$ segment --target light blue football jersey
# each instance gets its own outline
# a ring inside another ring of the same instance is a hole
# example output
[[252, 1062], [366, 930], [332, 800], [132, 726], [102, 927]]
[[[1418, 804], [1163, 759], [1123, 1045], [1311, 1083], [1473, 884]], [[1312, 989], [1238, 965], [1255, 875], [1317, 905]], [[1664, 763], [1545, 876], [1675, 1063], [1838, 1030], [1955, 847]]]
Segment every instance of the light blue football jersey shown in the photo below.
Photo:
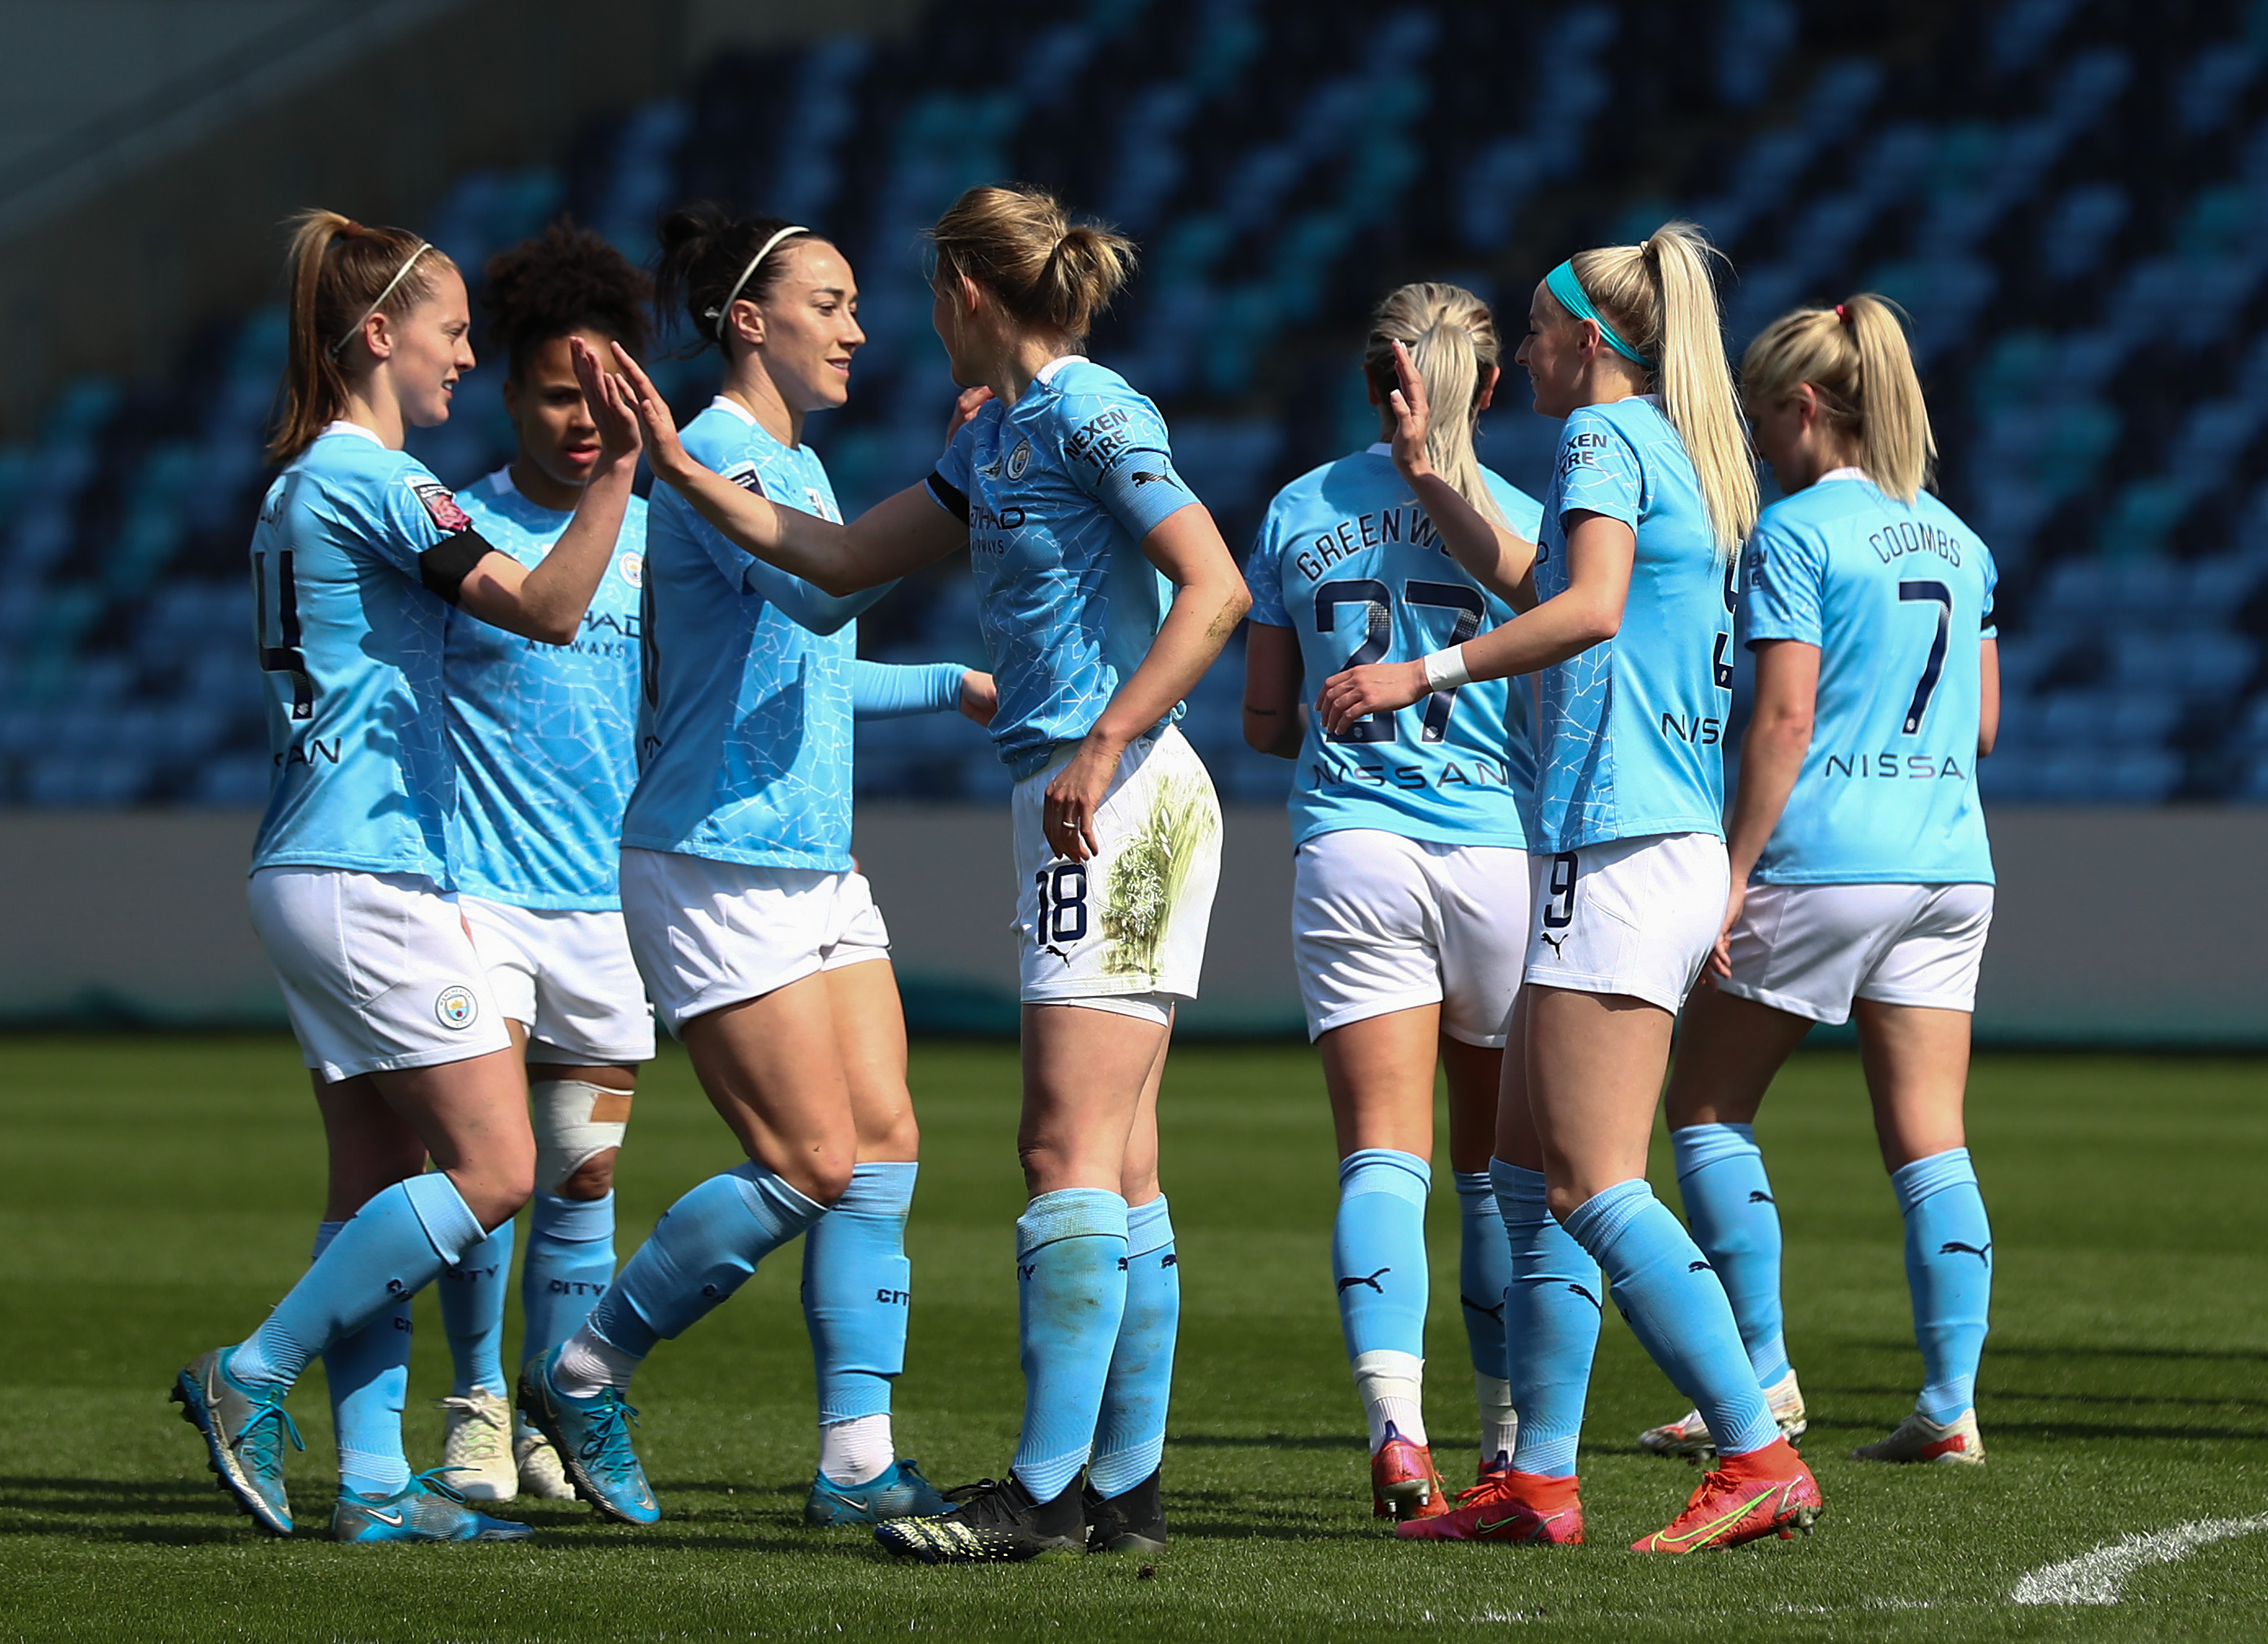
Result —
[[[537, 643], [453, 609], [446, 624], [444, 664], [457, 790], [450, 837], [453, 866], [460, 890], [510, 905], [544, 910], [611, 910], [618, 907], [619, 837], [623, 811], [636, 777], [635, 740], [640, 662], [638, 636], [647, 505], [630, 498], [611, 563], [585, 612], [578, 638], [564, 647]], [[456, 498], [486, 542], [531, 569], [542, 561], [574, 517], [532, 503], [512, 485], [508, 469], [498, 469]]]
[[1676, 832], [1722, 833], [1722, 741], [1733, 682], [1732, 613], [1737, 560], [1720, 562], [1692, 463], [1676, 431], [1651, 395], [1580, 408], [1565, 423], [1554, 476], [1545, 500], [1534, 580], [1539, 602], [1569, 586], [1565, 515], [1584, 510], [1623, 520], [1633, 528], [1637, 543], [1630, 590], [1618, 634], [1541, 672], [1536, 850], [1557, 852], [1598, 843]]
[[[841, 871], [850, 866], [853, 727], [850, 671], [856, 652], [855, 616], [886, 593], [888, 585], [838, 600], [751, 557], [718, 533], [673, 490], [659, 489], [648, 514], [641, 630], [644, 660], [637, 729], [639, 775], [623, 821], [622, 845], [757, 866]], [[836, 521], [841, 518], [826, 470], [808, 446], [784, 446], [735, 403], [720, 396], [681, 431], [687, 451], [719, 474], [781, 505]]]
[[353, 424], [334, 423], [273, 482], [264, 498], [250, 548], [258, 661], [265, 675], [273, 777], [251, 866], [311, 866], [419, 874], [450, 888], [448, 826], [454, 801], [443, 670], [443, 633], [449, 604], [423, 584], [419, 557], [468, 524], [447, 490], [419, 461]]
[[[1312, 704], [1329, 676], [1354, 664], [1416, 660], [1512, 618], [1511, 608], [1480, 586], [1451, 556], [1381, 444], [1313, 469], [1280, 490], [1263, 520], [1244, 571], [1253, 599], [1251, 622], [1295, 630], [1305, 667], [1306, 700]], [[1407, 709], [1372, 715], [1334, 738], [1311, 712], [1288, 800], [1294, 843], [1338, 829], [1372, 829], [1432, 843], [1524, 848], [1535, 773], [1526, 680], [1483, 682], [1431, 696]], [[1540, 504], [1485, 468], [1484, 480], [1512, 529], [1534, 541], [1540, 520]]]
[[1197, 500], [1172, 466], [1167, 430], [1156, 407], [1113, 372], [1080, 357], [1051, 361], [1012, 408], [991, 400], [954, 436], [930, 483], [933, 497], [968, 522], [981, 627], [1000, 697], [990, 733], [1003, 761], [1018, 778], [1044, 768], [1056, 745], [1082, 739], [1145, 655], [1172, 600], [1171, 583], [1141, 554], [1138, 544], [1164, 519]]
[[1855, 469], [1845, 469], [1766, 509], [1745, 555], [1741, 615], [1742, 643], [1789, 638], [1821, 648], [1813, 740], [1778, 824], [1759, 859], [1755, 877], [1766, 883], [1987, 883], [1995, 880], [1976, 775], [1982, 640], [1996, 637], [1992, 613], [1998, 573], [1987, 547], [1938, 498], [1923, 491], [1910, 506], [1889, 497]]

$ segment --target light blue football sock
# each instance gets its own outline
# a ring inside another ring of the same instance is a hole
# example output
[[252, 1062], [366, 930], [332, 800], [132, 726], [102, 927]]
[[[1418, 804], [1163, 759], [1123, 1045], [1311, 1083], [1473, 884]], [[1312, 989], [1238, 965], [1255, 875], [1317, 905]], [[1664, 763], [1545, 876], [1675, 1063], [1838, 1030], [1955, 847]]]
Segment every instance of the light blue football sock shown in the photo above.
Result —
[[1505, 1374], [1505, 1294], [1510, 1281], [1510, 1248], [1491, 1175], [1484, 1170], [1453, 1173], [1459, 1204], [1461, 1236], [1459, 1277], [1461, 1307], [1473, 1368], [1479, 1374], [1500, 1379]]
[[1344, 1338], [1350, 1361], [1367, 1353], [1387, 1351], [1422, 1359], [1430, 1280], [1424, 1228], [1425, 1209], [1431, 1185], [1430, 1165], [1414, 1154], [1390, 1149], [1360, 1149], [1345, 1156], [1339, 1167], [1340, 1197], [1333, 1228], [1332, 1256]]
[[563, 1343], [580, 1325], [615, 1279], [615, 1198], [612, 1191], [595, 1200], [568, 1199], [538, 1191], [532, 1198], [528, 1236], [519, 1283], [524, 1318], [521, 1364]]
[[1556, 1478], [1574, 1476], [1584, 1407], [1599, 1335], [1603, 1284], [1595, 1263], [1550, 1213], [1543, 1174], [1492, 1158], [1490, 1171], [1507, 1240], [1510, 1274], [1505, 1313], [1506, 1370], [1518, 1418], [1513, 1466], [1521, 1472]]
[[1775, 1202], [1750, 1124], [1708, 1124], [1685, 1127], [1670, 1132], [1679, 1186], [1692, 1237], [1715, 1268], [1732, 1308], [1759, 1385], [1769, 1389], [1791, 1373], [1784, 1340], [1780, 1282], [1782, 1235]]
[[509, 1285], [514, 1244], [514, 1223], [506, 1220], [452, 1268], [443, 1270], [437, 1289], [453, 1362], [453, 1396], [464, 1397], [478, 1388], [500, 1396], [508, 1395], [501, 1362], [505, 1295]]
[[1974, 1405], [1976, 1376], [1988, 1327], [1992, 1272], [1992, 1232], [1969, 1153], [1964, 1146], [1920, 1159], [1893, 1173], [1891, 1180], [1906, 1227], [1905, 1256], [1917, 1340], [1924, 1360], [1926, 1384], [1916, 1404], [1919, 1412], [1935, 1421], [1948, 1424]]
[[799, 1235], [827, 1211], [777, 1175], [751, 1161], [700, 1183], [671, 1206], [589, 1314], [586, 1325], [604, 1341], [634, 1360], [646, 1357], [659, 1340], [674, 1338], [730, 1297], [753, 1274], [762, 1257]]
[[232, 1352], [226, 1364], [230, 1374], [254, 1390], [290, 1388], [318, 1353], [407, 1300], [480, 1243], [486, 1235], [446, 1174], [436, 1170], [395, 1183], [373, 1197], [349, 1220], [255, 1332]]
[[1076, 1477], [1089, 1457], [1127, 1299], [1128, 1207], [1120, 1194], [1100, 1189], [1065, 1189], [1033, 1198], [1016, 1224], [1021, 1363], [1027, 1384], [1023, 1424], [1012, 1471], [1036, 1502], [1053, 1500]]
[[1651, 1357], [1703, 1416], [1722, 1456], [1735, 1456], [1763, 1449], [1779, 1439], [1779, 1430], [1759, 1388], [1720, 1281], [1676, 1217], [1657, 1200], [1646, 1180], [1633, 1178], [1604, 1190], [1577, 1208], [1566, 1220], [1567, 1233], [1596, 1259], [1608, 1275], [1610, 1295]]
[[[335, 1427], [342, 1487], [369, 1497], [388, 1495], [407, 1486], [410, 1475], [402, 1439], [401, 1419], [406, 1402], [412, 1323], [410, 1302], [405, 1298], [355, 1331], [332, 1343], [322, 1353]], [[345, 1221], [320, 1222], [312, 1258], [319, 1261]]]
[[821, 1425], [889, 1412], [892, 1379], [902, 1372], [909, 1310], [909, 1263], [905, 1254], [904, 1233], [919, 1166], [912, 1161], [874, 1161], [856, 1165], [849, 1188], [806, 1235], [800, 1296], [815, 1366]]
[[1137, 1486], [1159, 1468], [1162, 1458], [1180, 1310], [1178, 1259], [1167, 1199], [1162, 1196], [1128, 1210], [1127, 1286], [1124, 1309], [1108, 1369], [1088, 1475], [1094, 1490], [1107, 1500]]

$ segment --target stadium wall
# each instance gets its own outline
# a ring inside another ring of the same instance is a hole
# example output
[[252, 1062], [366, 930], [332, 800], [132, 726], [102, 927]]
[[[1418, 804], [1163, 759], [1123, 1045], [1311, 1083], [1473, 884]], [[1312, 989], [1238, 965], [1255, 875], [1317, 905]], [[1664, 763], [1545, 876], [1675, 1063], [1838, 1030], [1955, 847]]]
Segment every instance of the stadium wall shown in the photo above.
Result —
[[[1978, 1037], [1992, 1043], [2268, 1047], [2268, 814], [2257, 808], [2005, 808], [1992, 819], [2000, 889], [1979, 1001]], [[9, 910], [0, 949], [0, 1023], [242, 1027], [282, 1023], [281, 999], [246, 916], [242, 880], [256, 817], [240, 813], [70, 813], [0, 811], [0, 903]], [[1016, 962], [1007, 927], [1011, 871], [1005, 818], [990, 809], [874, 804], [861, 810], [856, 850], [890, 922], [909, 1019], [918, 1032], [1012, 1032]], [[1232, 808], [1203, 997], [1183, 1019], [1188, 1031], [1216, 1036], [1296, 1034], [1301, 1020], [1289, 955], [1290, 849], [1280, 809]]]
[[[62, 384], [82, 372], [145, 376], [214, 314], [264, 302], [279, 294], [284, 217], [315, 203], [372, 222], [421, 223], [460, 173], [557, 159], [588, 120], [675, 88], [715, 52], [844, 33], [887, 33], [911, 26], [925, 0], [372, 0], [372, 4], [309, 6], [177, 71], [114, 75], [91, 114], [61, 118], [0, 169], [0, 341], [9, 368], [0, 379], [0, 438], [24, 438]], [[43, 7], [0, 66], [0, 96], [41, 72], [65, 77], [110, 61], [110, 32], [132, 21], [114, 0], [108, 5]], [[209, 3], [174, 0], [177, 26], [192, 29]]]

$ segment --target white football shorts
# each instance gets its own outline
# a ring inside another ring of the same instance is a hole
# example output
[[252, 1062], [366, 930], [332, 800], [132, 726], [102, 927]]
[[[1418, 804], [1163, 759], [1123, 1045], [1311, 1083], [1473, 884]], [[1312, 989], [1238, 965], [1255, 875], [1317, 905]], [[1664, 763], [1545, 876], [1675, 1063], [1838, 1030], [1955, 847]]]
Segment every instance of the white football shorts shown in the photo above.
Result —
[[1439, 1003], [1443, 1033], [1465, 1043], [1498, 1049], [1504, 1044], [1509, 1011], [1521, 978], [1527, 944], [1529, 871], [1528, 853], [1518, 848], [1422, 842], [1376, 829], [1343, 829], [1309, 837], [1295, 851], [1292, 918], [1293, 949], [1310, 1038], [1351, 1022]]
[[455, 898], [421, 875], [287, 865], [259, 869], [251, 875], [247, 899], [253, 925], [273, 965], [306, 1065], [332, 1083], [368, 1073], [446, 1065], [511, 1047], [510, 1034]]
[[1723, 841], [1711, 834], [1690, 832], [1630, 838], [1584, 846], [1570, 852], [1532, 852], [1532, 903], [1525, 981], [1532, 984], [1637, 998], [1675, 1014], [1697, 980], [1720, 930], [1729, 891], [1729, 866]]
[[1154, 736], [1139, 739], [1124, 751], [1094, 819], [1100, 854], [1082, 864], [1054, 855], [1042, 829], [1046, 787], [1077, 749], [1067, 743], [1046, 769], [1016, 784], [1012, 799], [1014, 856], [1020, 890], [1015, 923], [1020, 961], [1020, 998], [1025, 1003], [1079, 1005], [1165, 1023], [1174, 999], [1196, 998], [1219, 867], [1222, 815], [1209, 773], [1180, 731], [1170, 726]]
[[459, 901], [501, 1011], [529, 1033], [529, 1062], [587, 1065], [640, 1063], [656, 1053], [652, 1013], [630, 950], [622, 915], [615, 910], [531, 910], [463, 894]]
[[692, 1018], [760, 996], [821, 971], [888, 957], [888, 933], [866, 881], [858, 873], [754, 866], [627, 847], [621, 854], [621, 892], [631, 951], [659, 1019], [674, 1036]]
[[1853, 884], [1751, 885], [1728, 944], [1734, 976], [1716, 984], [1726, 992], [1821, 1023], [1838, 1024], [1849, 1020], [1853, 999], [1972, 1013], [1981, 960], [1993, 910], [1994, 887], [1977, 884]]

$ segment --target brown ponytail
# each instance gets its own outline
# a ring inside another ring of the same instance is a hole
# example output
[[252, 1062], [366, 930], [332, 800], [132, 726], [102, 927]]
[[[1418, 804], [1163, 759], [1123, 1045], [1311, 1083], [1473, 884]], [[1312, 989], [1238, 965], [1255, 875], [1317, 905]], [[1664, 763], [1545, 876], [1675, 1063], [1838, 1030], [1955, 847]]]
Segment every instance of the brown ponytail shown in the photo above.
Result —
[[[269, 462], [284, 463], [297, 458], [346, 406], [350, 383], [339, 355], [383, 293], [381, 312], [398, 319], [432, 294], [437, 276], [455, 267], [446, 254], [404, 229], [366, 227], [336, 213], [314, 208], [296, 216], [288, 258], [291, 287], [283, 412], [266, 453]], [[416, 265], [402, 270], [415, 254]]]
[[1858, 439], [1860, 468], [1885, 493], [1910, 505], [1932, 476], [1936, 451], [1927, 409], [1898, 312], [1886, 299], [1860, 292], [1834, 310], [1810, 308], [1794, 310], [1772, 322], [1750, 343], [1742, 363], [1743, 387], [1754, 405], [1784, 402], [1800, 383], [1811, 385], [1825, 417]]
[[1133, 241], [1105, 227], [1072, 222], [1055, 195], [1028, 184], [974, 187], [964, 193], [927, 233], [935, 248], [939, 282], [965, 276], [994, 297], [1012, 319], [1026, 328], [1057, 334], [1074, 344], [1083, 342], [1096, 319], [1130, 277], [1137, 259]]

